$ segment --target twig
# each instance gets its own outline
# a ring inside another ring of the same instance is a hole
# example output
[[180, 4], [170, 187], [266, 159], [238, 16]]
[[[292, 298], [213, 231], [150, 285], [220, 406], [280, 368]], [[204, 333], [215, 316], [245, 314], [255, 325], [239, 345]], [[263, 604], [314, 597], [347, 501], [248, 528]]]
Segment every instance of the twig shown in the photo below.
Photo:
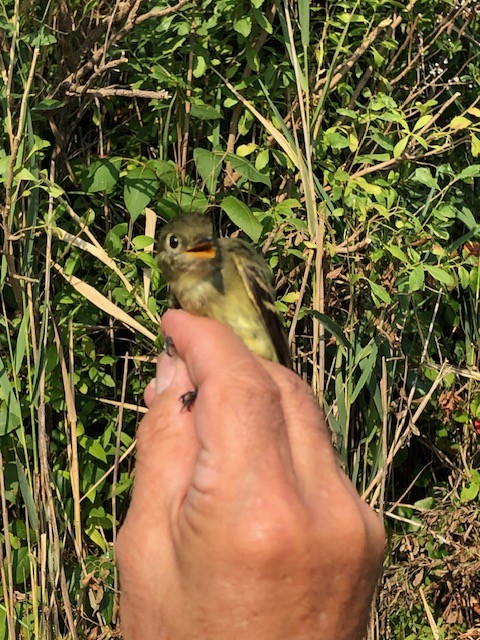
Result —
[[[114, 471], [115, 467], [115, 462], [101, 477], [101, 478], [92, 485], [88, 489], [82, 497], [81, 497], [80, 501], [82, 501], [86, 498], [93, 492], [94, 492], [99, 485]], [[124, 452], [118, 460], [118, 465], [131, 454], [134, 450], [136, 446], [136, 438]], [[101, 401], [106, 402], [104, 399]]]
[[300, 311], [303, 301], [311, 267], [315, 251], [311, 249], [305, 262], [305, 270], [304, 275], [301, 286], [292, 321], [289, 332], [288, 339], [289, 345], [293, 344], [295, 336], [296, 327]]
[[333, 251], [336, 255], [351, 254], [356, 252], [371, 244], [371, 238], [367, 238], [351, 245], [346, 244], [347, 241], [337, 246], [333, 246]]
[[[175, 5], [159, 11], [153, 10], [141, 16], [137, 16], [142, 0], [136, 0], [135, 3], [131, 3], [128, 8], [128, 14], [125, 22], [122, 28], [112, 36], [108, 43], [109, 48], [112, 48], [134, 28], [138, 24], [147, 19], [162, 17], [178, 11], [190, 0], [181, 0]], [[104, 47], [101, 47], [93, 53], [88, 61], [71, 73], [59, 84], [50, 97], [55, 96], [65, 83], [77, 84], [84, 76], [95, 68], [100, 63], [104, 56]], [[108, 28], [109, 21], [110, 17], [108, 17], [103, 24], [101, 29], [95, 32], [96, 42]], [[121, 20], [125, 17], [126, 13], [121, 11]], [[90, 45], [93, 48], [94, 41]]]
[[[121, 393], [121, 399], [118, 413], [114, 463], [114, 467], [112, 479], [112, 526], [114, 549], [114, 559], [116, 559], [115, 546], [117, 535], [117, 488], [119, 469], [119, 465], [121, 445], [121, 440], [123, 421], [124, 405], [127, 387], [127, 383], [129, 363], [129, 354], [127, 352], [124, 362], [124, 366]], [[114, 591], [118, 594], [118, 572], [115, 566], [114, 579]]]
[[189, 129], [190, 124], [191, 102], [192, 87], [195, 39], [195, 29], [196, 31], [195, 19], [192, 19], [189, 36], [189, 49], [188, 66], [186, 79], [187, 88], [185, 94], [183, 133], [182, 131], [181, 145], [179, 157], [179, 166], [182, 179], [184, 182], [186, 177], [186, 169], [188, 153]]
[[[11, 143], [11, 153], [5, 189], [5, 204], [2, 211], [4, 238], [3, 248], [13, 293], [18, 307], [20, 308], [22, 304], [22, 295], [19, 281], [15, 279], [16, 271], [15, 261], [13, 251], [13, 246], [10, 235], [10, 216], [13, 205], [13, 197], [12, 193], [15, 168], [25, 125], [28, 99], [34, 76], [37, 61], [39, 54], [39, 48], [34, 48], [28, 76], [24, 89], [20, 106], [17, 131]], [[7, 91], [7, 102], [11, 99], [11, 94]]]
[[[244, 106], [240, 100], [235, 106], [231, 115], [226, 149], [228, 153], [234, 153], [238, 130], [238, 125]], [[225, 171], [224, 187], [229, 187], [235, 184], [239, 176], [238, 172], [234, 172], [230, 161], [227, 161]], [[257, 40], [253, 46], [253, 50], [258, 53], [265, 43], [268, 37], [268, 33], [264, 30], [262, 30]], [[265, 12], [265, 16], [268, 22], [272, 24], [277, 11], [277, 7], [274, 1], [271, 7]], [[242, 73], [242, 81], [246, 80], [252, 73], [250, 66], [246, 65]]]
[[416, 63], [425, 56], [425, 52], [429, 49], [431, 45], [438, 41], [439, 37], [444, 30], [448, 28], [465, 8], [467, 4], [470, 4], [471, 0], [466, 0], [460, 4], [460, 8], [456, 11], [454, 15], [449, 14], [440, 25], [437, 31], [431, 34], [430, 42], [420, 49], [420, 50], [413, 58], [407, 66], [394, 78], [389, 82], [392, 86], [402, 79], [411, 69], [413, 69]]
[[456, 92], [441, 106], [437, 112], [416, 134], [417, 135], [422, 136], [424, 132], [426, 132], [438, 119], [452, 103], [456, 100], [461, 96], [461, 92]]
[[146, 20], [156, 18], [163, 17], [170, 14], [178, 11], [186, 4], [192, 0], [180, 0], [176, 5], [163, 9], [153, 9], [150, 11], [137, 17], [136, 24], [140, 24]]
[[155, 91], [132, 89], [124, 89], [112, 87], [93, 89], [88, 88], [84, 85], [77, 86], [70, 87], [65, 94], [70, 96], [79, 95], [84, 95], [86, 94], [95, 97], [106, 97], [117, 96], [129, 98], [152, 99], [162, 100], [170, 98], [171, 96], [168, 91], [164, 90], [160, 91]]
[[[385, 19], [380, 22], [361, 45], [353, 53], [348, 60], [338, 66], [330, 83], [329, 89], [331, 89], [335, 87], [354, 65], [357, 61], [370, 47], [379, 36], [381, 32], [390, 27], [392, 30], [401, 24], [403, 19], [400, 15], [394, 19], [391, 17]], [[325, 84], [327, 78], [323, 78], [317, 82], [316, 91]], [[417, 0], [412, 0], [405, 9], [406, 12], [411, 11]]]
[[[77, 439], [77, 416], [73, 389], [70, 381], [73, 376], [73, 370], [71, 370], [69, 375], [60, 336], [57, 325], [52, 316], [52, 323], [54, 334], [55, 342], [59, 359], [64, 390], [66, 407], [66, 421], [65, 430], [67, 438], [67, 454], [70, 470], [70, 480], [74, 509], [74, 521], [75, 543], [80, 550], [82, 543], [81, 530], [80, 491]], [[71, 361], [73, 356], [73, 341], [70, 346]], [[70, 322], [70, 334], [72, 336], [72, 327]]]
[[[2, 455], [0, 449], [0, 493], [2, 513], [2, 517], [5, 545], [5, 558], [3, 551], [3, 545], [0, 539], [0, 569], [1, 581], [3, 592], [3, 597], [6, 613], [7, 623], [7, 627], [9, 631], [9, 639], [15, 640], [16, 636], [14, 613], [14, 587], [12, 563], [12, 554], [10, 537], [9, 532], [8, 511], [6, 501], [6, 497], [4, 481], [4, 464]], [[7, 567], [8, 581], [5, 572], [5, 563]]]

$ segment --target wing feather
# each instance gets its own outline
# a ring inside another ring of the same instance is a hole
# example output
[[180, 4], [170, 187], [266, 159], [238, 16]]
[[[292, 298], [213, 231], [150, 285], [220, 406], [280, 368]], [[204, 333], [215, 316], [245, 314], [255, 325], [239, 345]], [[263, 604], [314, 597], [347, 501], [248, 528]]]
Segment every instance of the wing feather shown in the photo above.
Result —
[[292, 361], [289, 347], [281, 316], [275, 305], [273, 289], [270, 284], [270, 272], [266, 263], [262, 260], [254, 249], [240, 239], [229, 239], [223, 242], [233, 259], [238, 273], [241, 278], [250, 299], [257, 309], [272, 342], [279, 362], [283, 365], [292, 368]]

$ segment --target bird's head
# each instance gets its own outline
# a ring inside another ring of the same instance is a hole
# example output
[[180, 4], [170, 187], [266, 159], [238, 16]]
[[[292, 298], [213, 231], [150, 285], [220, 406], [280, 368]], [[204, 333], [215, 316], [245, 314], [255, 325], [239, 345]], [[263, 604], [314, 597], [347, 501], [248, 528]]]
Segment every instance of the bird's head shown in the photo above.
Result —
[[212, 222], [208, 218], [192, 214], [181, 214], [163, 227], [158, 239], [158, 254], [157, 261], [166, 279], [170, 281], [183, 273], [190, 272], [197, 273], [204, 278], [216, 268], [218, 261], [218, 244], [217, 239], [214, 235]]

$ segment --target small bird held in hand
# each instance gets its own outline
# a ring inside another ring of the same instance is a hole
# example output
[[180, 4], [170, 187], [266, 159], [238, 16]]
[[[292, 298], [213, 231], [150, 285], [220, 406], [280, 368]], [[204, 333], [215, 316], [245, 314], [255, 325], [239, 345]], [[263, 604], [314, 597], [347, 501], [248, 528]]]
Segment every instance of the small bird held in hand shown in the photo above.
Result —
[[[163, 227], [158, 239], [158, 263], [168, 284], [173, 306], [197, 315], [215, 318], [231, 327], [253, 353], [291, 368], [292, 364], [290, 352], [281, 317], [275, 305], [273, 289], [270, 284], [269, 268], [263, 258], [248, 243], [236, 238], [219, 238], [214, 236], [212, 223], [208, 218], [192, 214], [181, 214]], [[190, 408], [190, 400], [183, 398], [184, 406]]]

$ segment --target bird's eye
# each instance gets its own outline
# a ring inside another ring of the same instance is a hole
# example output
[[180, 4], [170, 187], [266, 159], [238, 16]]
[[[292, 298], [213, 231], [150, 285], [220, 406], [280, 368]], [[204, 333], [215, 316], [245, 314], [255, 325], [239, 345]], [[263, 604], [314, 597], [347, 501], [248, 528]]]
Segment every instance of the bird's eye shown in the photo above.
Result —
[[168, 243], [170, 247], [170, 248], [175, 249], [179, 247], [180, 242], [177, 236], [173, 234], [170, 234], [168, 238]]

